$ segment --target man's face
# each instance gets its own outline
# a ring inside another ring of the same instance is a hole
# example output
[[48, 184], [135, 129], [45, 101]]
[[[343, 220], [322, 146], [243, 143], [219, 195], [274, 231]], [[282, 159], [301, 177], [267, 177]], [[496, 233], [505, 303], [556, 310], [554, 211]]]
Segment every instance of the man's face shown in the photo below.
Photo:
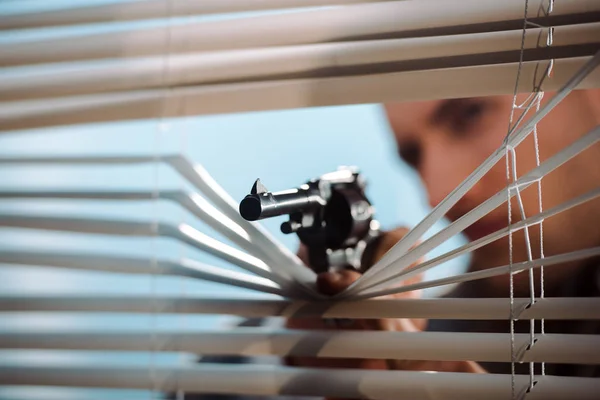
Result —
[[[435, 206], [492, 153], [500, 146], [507, 132], [512, 105], [512, 96], [489, 97], [408, 103], [385, 104], [385, 110], [398, 145], [400, 157], [418, 172], [426, 189], [431, 207]], [[597, 125], [600, 118], [596, 92], [577, 92], [565, 100], [538, 124], [540, 159], [544, 161]], [[600, 204], [597, 200], [565, 212], [544, 221], [543, 230], [545, 256], [552, 255], [597, 245], [600, 238]], [[598, 187], [600, 182], [600, 145], [595, 145], [542, 180], [542, 209], [548, 209]], [[502, 159], [448, 212], [447, 217], [454, 221], [505, 187], [507, 183], [506, 162]], [[508, 264], [508, 238], [504, 238], [477, 250], [473, 255], [472, 269], [481, 269]], [[508, 209], [506, 203], [466, 229], [465, 233], [471, 241], [508, 226]], [[536, 167], [533, 134], [516, 148], [518, 177]], [[529, 217], [539, 213], [537, 185], [533, 184], [522, 193], [525, 215]], [[513, 260], [517, 262], [528, 259], [523, 232], [513, 234]], [[538, 226], [529, 229], [534, 259], [540, 256], [540, 231]], [[513, 198], [511, 215], [513, 223], [521, 219], [518, 204]], [[517, 104], [526, 100], [524, 96], [517, 99]], [[522, 111], [515, 109], [515, 120]]]

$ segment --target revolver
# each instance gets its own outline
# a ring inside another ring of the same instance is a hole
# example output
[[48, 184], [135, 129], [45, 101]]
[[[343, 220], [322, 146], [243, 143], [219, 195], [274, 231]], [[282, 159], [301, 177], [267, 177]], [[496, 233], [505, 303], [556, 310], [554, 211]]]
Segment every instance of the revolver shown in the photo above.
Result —
[[307, 247], [310, 267], [317, 273], [350, 268], [363, 272], [364, 266], [369, 265], [373, 258], [372, 244], [380, 237], [380, 224], [374, 218], [374, 209], [365, 194], [366, 181], [355, 167], [340, 167], [337, 171], [325, 174], [296, 188], [277, 192], [269, 192], [258, 178], [255, 182], [250, 193], [240, 202], [239, 209], [241, 216], [249, 222], [288, 214], [289, 220], [281, 223], [281, 231], [285, 234], [296, 233], [301, 242]]

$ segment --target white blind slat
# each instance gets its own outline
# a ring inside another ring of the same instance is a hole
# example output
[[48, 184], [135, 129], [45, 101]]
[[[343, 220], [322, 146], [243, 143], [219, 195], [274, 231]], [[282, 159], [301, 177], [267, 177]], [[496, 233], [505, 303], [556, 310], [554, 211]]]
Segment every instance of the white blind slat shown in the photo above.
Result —
[[364, 292], [350, 298], [353, 299], [364, 299], [398, 293], [403, 293], [423, 289], [489, 278], [496, 276], [503, 276], [512, 273], [516, 274], [543, 266], [557, 268], [568, 262], [579, 260], [585, 260], [600, 256], [600, 246], [596, 246], [591, 248], [535, 259], [507, 265], [468, 272], [459, 275], [446, 277], [412, 284], [368, 291]]
[[[161, 345], [158, 351], [169, 352], [186, 352], [204, 355], [230, 355], [251, 356], [266, 355], [307, 357], [451, 361], [462, 360], [489, 362], [511, 362], [510, 340], [509, 333], [422, 332], [349, 331], [323, 331], [271, 330], [252, 328], [237, 328], [233, 330], [184, 332], [135, 332], [93, 331], [88, 332], [50, 331], [0, 333], [0, 348], [31, 349], [90, 350], [156, 351], [156, 338], [160, 338]], [[600, 364], [600, 338], [596, 335], [545, 334], [536, 335], [536, 344], [530, 348], [530, 335], [518, 333], [515, 337], [516, 362], [536, 362], [586, 364]]]
[[0, 213], [0, 226], [62, 231], [70, 232], [126, 236], [134, 236], [151, 237], [155, 236], [171, 238], [180, 241], [200, 250], [220, 258], [258, 275], [285, 284], [287, 279], [278, 277], [269, 266], [259, 259], [204, 234], [191, 226], [183, 223], [177, 225], [129, 220], [123, 220], [100, 218], [75, 217], [39, 216]]
[[[462, 319], [469, 320], [506, 320], [510, 314], [510, 304], [505, 299], [473, 298], [466, 299], [454, 298], [432, 299], [382, 299], [358, 301], [320, 301], [314, 302], [266, 299], [238, 298], [221, 299], [193, 296], [189, 295], [185, 298], [164, 296], [98, 296], [81, 294], [61, 296], [47, 295], [0, 296], [0, 311], [5, 312], [25, 311], [38, 312], [110, 312], [133, 313], [152, 313], [158, 308], [165, 314], [183, 313], [198, 314], [220, 314], [256, 317], [279, 316], [301, 318], [315, 317], [322, 318], [374, 319], [387, 318]], [[514, 302], [515, 319], [578, 320], [600, 320], [600, 298], [543, 298], [530, 305], [530, 299], [516, 298]]]
[[[168, 57], [168, 73], [165, 74], [165, 56], [111, 60], [100, 63], [93, 62], [72, 64], [35, 71], [21, 71], [17, 68], [11, 73], [4, 73], [0, 85], [0, 101], [13, 101], [56, 96], [79, 95], [113, 91], [136, 90], [167, 86], [252, 81], [270, 81], [291, 78], [312, 78], [356, 75], [426, 69], [441, 69], [451, 67], [517, 62], [520, 56], [522, 30], [417, 38], [278, 47], [208, 53], [176, 54]], [[559, 58], [593, 55], [600, 45], [600, 23], [556, 27], [553, 36], [553, 45], [549, 48], [544, 46], [548, 37], [548, 29], [528, 29], [524, 46], [526, 60]]]
[[[404, 270], [399, 272], [385, 282], [389, 285], [404, 281], [414, 276], [461, 255], [466, 254], [484, 246], [489, 243], [506, 236], [512, 231], [513, 232], [520, 230], [527, 226], [533, 226], [542, 222], [547, 218], [557, 215], [569, 209], [600, 197], [600, 187], [587, 193], [570, 200], [513, 224], [511, 226], [495, 232], [459, 247], [441, 255], [418, 264], [408, 270]], [[384, 283], [379, 281], [375, 283]]]
[[[256, 395], [268, 396], [280, 394], [343, 398], [389, 399], [408, 398], [413, 400], [483, 398], [491, 400], [504, 400], [511, 397], [511, 375], [492, 374], [442, 373], [340, 369], [329, 369], [325, 375], [323, 369], [295, 368], [277, 366], [208, 364], [185, 368], [155, 367], [151, 376], [147, 367], [130, 368], [114, 365], [101, 367], [83, 364], [68, 366], [9, 366], [0, 368], [0, 384], [46, 385], [156, 389], [156, 382], [160, 382], [160, 388], [165, 391], [183, 390], [189, 392]], [[540, 376], [534, 389], [526, 395], [528, 399], [542, 400], [563, 400], [568, 397], [580, 400], [595, 400], [600, 389], [600, 380], [591, 378]], [[515, 376], [518, 393], [525, 392], [529, 386], [529, 376]]]
[[4, 16], [0, 16], [0, 29], [19, 29], [55, 26], [149, 19], [183, 16], [230, 13], [265, 10], [276, 10], [305, 7], [334, 6], [399, 0], [232, 0], [173, 1], [163, 0], [128, 0], [106, 5], [75, 7], [39, 12], [32, 12], [14, 13]]
[[288, 294], [281, 290], [279, 285], [270, 280], [261, 277], [209, 265], [190, 259], [168, 260], [110, 256], [102, 254], [57, 252], [48, 252], [26, 249], [14, 250], [0, 250], [0, 263], [35, 266], [45, 266], [115, 273], [179, 276], [219, 283], [269, 293], [281, 295]]
[[158, 199], [172, 201], [184, 208], [205, 223], [250, 253], [260, 253], [260, 249], [251, 244], [248, 234], [238, 225], [222, 213], [197, 193], [177, 190], [161, 190], [158, 194], [148, 190], [112, 190], [108, 189], [88, 190], [51, 190], [27, 188], [17, 189], [0, 189], [0, 198], [11, 199], [17, 198], [54, 199], [98, 200], [119, 201], [134, 201]]
[[[166, 99], [164, 90], [148, 90], [123, 93], [68, 97], [59, 99], [16, 102], [0, 105], [0, 131], [28, 129], [61, 125], [163, 117], [170, 117], [326, 106], [348, 104], [430, 100], [434, 99], [513, 94], [515, 84], [514, 79], [518, 68], [518, 63], [500, 65], [469, 67], [422, 71], [415, 71], [352, 77], [291, 80], [240, 84], [211, 85], [196, 87], [181, 87], [172, 89]], [[547, 91], [559, 90], [590, 58], [559, 59], [554, 63], [553, 76], [544, 80], [543, 89]], [[518, 92], [531, 92], [537, 71], [544, 71], [546, 62], [530, 62], [523, 65]], [[600, 87], [600, 68], [587, 76], [576, 88], [581, 89]]]
[[[242, 218], [239, 213], [237, 203], [214, 179], [201, 165], [195, 165], [182, 155], [171, 155], [147, 156], [143, 155], [117, 156], [111, 155], [81, 156], [40, 156], [0, 157], [0, 165], [48, 164], [77, 166], [88, 165], [133, 165], [153, 163], [163, 163], [174, 169], [178, 174], [201, 193], [227, 217], [244, 230], [249, 236], [251, 243], [257, 247], [265, 260], [271, 261], [278, 266], [278, 273], [284, 273], [293, 278], [304, 288], [310, 288], [317, 275], [311, 270], [305, 267], [301, 260], [290, 250], [284, 246], [259, 224], [254, 224]], [[195, 198], [196, 203], [200, 199]]]
[[[8, 43], [0, 47], [0, 66], [8, 66], [92, 59], [113, 58], [200, 51], [208, 51], [355, 40], [376, 39], [482, 32], [493, 30], [522, 29], [523, 7], [522, 0], [431, 0], [426, 2], [414, 1], [398, 1], [349, 6], [338, 8], [244, 18], [225, 21], [193, 23], [155, 28], [135, 29], [127, 31], [103, 33], [27, 42]], [[553, 25], [570, 24], [600, 21], [600, 4], [595, 0], [584, 0], [556, 2], [551, 16], [537, 19], [538, 13], [544, 0], [531, 0], [529, 15], [530, 21]]]

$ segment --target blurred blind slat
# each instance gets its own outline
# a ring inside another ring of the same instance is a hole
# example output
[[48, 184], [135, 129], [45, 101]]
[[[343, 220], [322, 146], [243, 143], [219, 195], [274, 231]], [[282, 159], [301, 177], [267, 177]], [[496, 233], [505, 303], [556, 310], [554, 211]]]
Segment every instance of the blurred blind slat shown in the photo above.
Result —
[[[0, 311], [22, 311], [45, 312], [63, 311], [72, 312], [104, 312], [149, 313], [156, 307], [166, 313], [223, 314], [256, 317], [282, 316], [289, 317], [354, 318], [368, 319], [377, 318], [409, 318], [481, 320], [505, 320], [510, 310], [510, 305], [504, 298], [490, 299], [401, 299], [387, 300], [381, 299], [364, 301], [303, 303], [284, 300], [230, 299], [204, 298], [189, 295], [185, 298], [158, 296], [153, 297], [135, 296], [93, 296], [85, 295], [47, 296], [0, 296]], [[520, 319], [593, 320], [600, 319], [600, 300], [596, 298], [542, 298], [531, 304], [529, 300], [516, 298], [514, 302], [515, 316]]]
[[[496, 65], [427, 70], [330, 78], [296, 79], [234, 84], [186, 86], [170, 88], [168, 98], [164, 89], [153, 89], [110, 93], [38, 100], [7, 102], [0, 104], [0, 130], [16, 130], [37, 128], [49, 126], [163, 117], [171, 117], [325, 106], [345, 104], [372, 103], [383, 101], [417, 101], [438, 99], [512, 94], [514, 90], [514, 78], [519, 67], [518, 62]], [[548, 91], [555, 91], [562, 87], [590, 58], [561, 59], [554, 62], [552, 77], [545, 79], [542, 88]], [[526, 62], [521, 69], [521, 79], [518, 90], [521, 94], [531, 91], [534, 78], [549, 65], [545, 60], [541, 66], [536, 62]], [[600, 87], [600, 72], [596, 70], [578, 85], [578, 90]], [[185, 109], [177, 106], [186, 103]]]
[[[235, 330], [205, 332], [155, 332], [161, 339], [162, 344], [158, 351], [168, 352], [181, 351], [207, 356], [215, 355], [256, 356], [265, 355], [311, 357], [417, 360], [447, 361], [468, 360], [490, 362], [511, 362], [510, 350], [505, 344], [510, 340], [509, 334], [437, 332], [347, 332], [284, 330], [277, 331], [253, 328], [239, 328]], [[78, 332], [62, 331], [0, 333], [0, 348], [29, 349], [148, 351], [155, 349], [151, 333], [145, 331], [116, 333], [102, 330]], [[600, 364], [600, 338], [596, 335], [547, 334], [538, 336], [536, 344], [530, 350], [524, 351], [529, 345], [529, 334], [517, 334], [515, 340], [519, 362], [542, 362], [572, 364]]]
[[20, 29], [53, 26], [69, 25], [162, 18], [166, 15], [175, 16], [234, 13], [265, 10], [308, 7], [345, 5], [399, 0], [225, 0], [181, 1], [157, 0], [124, 0], [114, 4], [103, 4], [95, 6], [85, 5], [75, 5], [69, 8], [62, 8], [46, 10], [39, 12], [14, 12], [4, 16], [0, 16], [0, 29]]
[[[521, 0], [509, 0], [501, 2], [490, 0], [445, 0], [427, 1], [397, 1], [348, 6], [281, 14], [251, 17], [222, 21], [212, 21], [182, 24], [164, 27], [135, 29], [105, 33], [77, 35], [61, 38], [4, 44], [0, 50], [0, 65], [5, 66], [81, 60], [129, 57], [156, 54], [171, 54], [194, 51], [211, 51], [331, 42], [340, 42], [425, 36], [442, 36], [450, 34], [485, 32], [500, 30], [521, 29], [523, 25], [523, 5]], [[595, 0], [581, 0], [556, 3], [551, 15], [547, 17], [541, 13], [543, 0], [535, 0], [530, 4], [528, 17], [532, 23], [552, 26], [600, 21], [600, 5]], [[163, 17], [169, 17], [167, 8]]]
[[[330, 369], [326, 375], [320, 369], [254, 366], [235, 366], [219, 364], [206, 364], [198, 367], [182, 368], [155, 368], [155, 378], [163, 383], [165, 390], [175, 390], [179, 388], [190, 391], [260, 395], [266, 396], [279, 395], [333, 396], [349, 398], [362, 398], [391, 399], [401, 396], [417, 400], [434, 398], [438, 399], [481, 398], [502, 400], [511, 397], [510, 375], [451, 373], [427, 373], [400, 371], [381, 371]], [[0, 383], [13, 382], [23, 384], [33, 384], [64, 385], [66, 379], [75, 381], [81, 386], [133, 388], [153, 388], [153, 381], [148, 375], [148, 368], [98, 367], [83, 364], [76, 367], [57, 366], [4, 368], [0, 369]], [[544, 376], [539, 380], [531, 394], [531, 399], [563, 399], [572, 397], [583, 400], [592, 400], [596, 398], [600, 383], [597, 379], [587, 378]], [[516, 383], [521, 387], [528, 382], [528, 376], [517, 376]]]

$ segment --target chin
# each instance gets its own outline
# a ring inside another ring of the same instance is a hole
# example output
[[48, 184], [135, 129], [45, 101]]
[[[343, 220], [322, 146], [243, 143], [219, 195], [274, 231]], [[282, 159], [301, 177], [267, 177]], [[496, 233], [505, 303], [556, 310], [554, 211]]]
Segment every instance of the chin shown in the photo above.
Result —
[[[474, 253], [469, 268], [470, 271], [479, 271], [501, 266], [505, 266], [509, 264], [508, 240], [503, 240], [492, 243]], [[507, 273], [502, 275], [482, 280], [482, 283], [488, 288], [485, 290], [491, 290], [490, 295], [503, 297], [508, 296], [509, 292], [510, 277]], [[513, 280], [515, 292], [515, 296], [520, 296], [524, 294], [520, 292], [528, 291], [528, 272], [524, 271], [513, 276]], [[518, 246], [513, 246], [513, 263], [517, 263], [526, 259], [526, 254], [525, 249]]]
[[[514, 297], [530, 297], [529, 275], [529, 271], [527, 270], [514, 275], [513, 276], [513, 289]], [[501, 297], [506, 297], [510, 295], [510, 276], [507, 274], [489, 279], [491, 288], [492, 286], [496, 294]], [[539, 271], [534, 269], [534, 285], [535, 295], [539, 296]]]

